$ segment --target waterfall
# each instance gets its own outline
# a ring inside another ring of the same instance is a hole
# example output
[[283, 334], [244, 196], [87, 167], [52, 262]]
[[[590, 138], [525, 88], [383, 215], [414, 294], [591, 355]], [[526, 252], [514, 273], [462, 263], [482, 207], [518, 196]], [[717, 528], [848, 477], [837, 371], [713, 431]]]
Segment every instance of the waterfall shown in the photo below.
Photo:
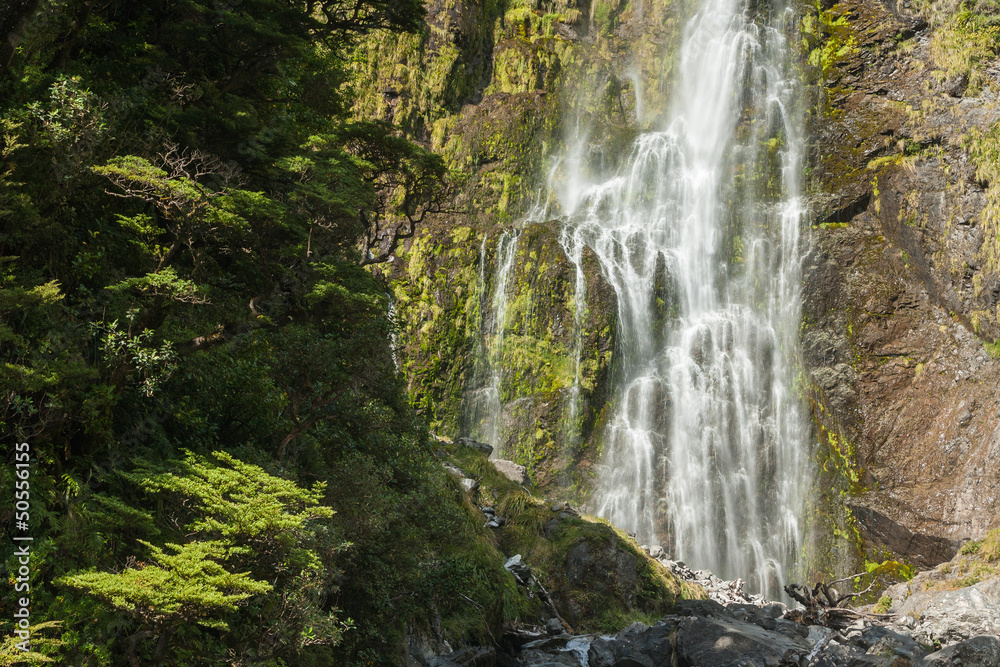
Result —
[[[605, 157], [590, 161], [588, 151], [601, 152], [582, 121], [549, 174], [547, 193], [528, 217], [533, 221], [561, 220], [560, 244], [576, 270], [574, 290], [574, 379], [565, 398], [565, 442], [575, 442], [580, 400], [581, 324], [586, 312], [585, 248], [592, 252], [617, 298], [616, 386], [609, 416], [600, 438], [604, 455], [590, 509], [649, 544], [662, 544], [674, 558], [729, 579], [745, 578], [750, 589], [775, 596], [801, 550], [805, 492], [810, 483], [807, 418], [796, 382], [799, 367], [800, 279], [800, 231], [804, 217], [801, 187], [804, 144], [796, 71], [788, 41], [794, 15], [789, 7], [739, 0], [704, 0], [685, 26], [665, 120], [639, 134], [625, 156], [609, 169]], [[516, 257], [518, 234], [507, 230], [497, 241], [490, 314], [481, 323], [484, 341], [466, 419], [474, 436], [500, 445], [502, 348], [509, 284]], [[645, 115], [642, 79], [634, 66], [624, 74], [632, 81], [640, 123]], [[487, 262], [484, 241], [480, 267]]]
[[749, 4], [735, 0], [706, 0], [686, 25], [667, 121], [660, 129], [641, 133], [617, 171], [589, 181], [569, 172], [557, 196], [565, 221], [562, 244], [579, 272], [583, 245], [593, 250], [618, 299], [617, 361], [620, 380], [613, 414], [603, 435], [604, 469], [594, 494], [592, 509], [648, 544], [663, 543], [672, 556], [727, 578], [744, 577], [753, 589], [775, 594], [801, 548], [804, 492], [808, 484], [808, 428], [796, 385], [800, 312], [800, 229], [803, 218], [801, 183], [803, 141], [795, 70], [786, 35], [792, 12], [780, 6], [753, 21]]
[[472, 391], [467, 394], [464, 405], [464, 418], [465, 430], [474, 438], [494, 445], [495, 451], [499, 450], [502, 439], [501, 425], [502, 417], [501, 387], [503, 368], [501, 356], [503, 346], [509, 289], [517, 252], [517, 244], [520, 232], [516, 230], [504, 230], [498, 239], [496, 247], [496, 267], [492, 296], [488, 303], [484, 301], [487, 284], [485, 276], [487, 238], [483, 237], [479, 259], [480, 271], [479, 278], [481, 323], [480, 328], [482, 338], [476, 358], [477, 364]]

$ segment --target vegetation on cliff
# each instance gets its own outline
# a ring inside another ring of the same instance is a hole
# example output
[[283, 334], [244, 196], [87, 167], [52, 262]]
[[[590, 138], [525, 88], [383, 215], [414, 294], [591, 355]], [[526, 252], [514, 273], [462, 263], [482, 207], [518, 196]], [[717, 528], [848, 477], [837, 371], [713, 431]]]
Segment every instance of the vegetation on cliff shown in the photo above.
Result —
[[[11, 4], [13, 15], [1, 17], [14, 46], [0, 55], [0, 431], [31, 446], [32, 654], [0, 648], [0, 665], [55, 660], [60, 664], [283, 665], [396, 664], [403, 660], [407, 633], [454, 644], [492, 642], [506, 623], [538, 612], [503, 568], [503, 552], [517, 548], [553, 573], [575, 538], [547, 542], [528, 515], [542, 511], [519, 490], [510, 495], [511, 537], [498, 537], [482, 526], [482, 516], [435, 458], [424, 420], [413, 412], [394, 360], [392, 298], [413, 313], [404, 293], [364, 265], [386, 261], [450, 195], [453, 175], [442, 158], [404, 135], [411, 121], [359, 116], [366, 84], [359, 62], [359, 38], [374, 30], [405, 45], [428, 30], [419, 1], [302, 2], [233, 0], [212, 3], [45, 0]], [[634, 555], [641, 611], [662, 612], [681, 593], [675, 580], [652, 571], [646, 558], [608, 527], [573, 519], [573, 529]], [[597, 598], [577, 616], [581, 627], [611, 627], [608, 613], [629, 614], [629, 604]], [[500, 126], [466, 150], [499, 150]], [[7, 544], [0, 553], [6, 572], [15, 572], [17, 559]], [[14, 492], [11, 465], [0, 476], [2, 493]], [[2, 598], [5, 637], [10, 634], [11, 597]], [[7, 504], [0, 515], [11, 526], [15, 508]], [[426, 107], [454, 109], [437, 96]], [[455, 104], [469, 91], [455, 89]]]

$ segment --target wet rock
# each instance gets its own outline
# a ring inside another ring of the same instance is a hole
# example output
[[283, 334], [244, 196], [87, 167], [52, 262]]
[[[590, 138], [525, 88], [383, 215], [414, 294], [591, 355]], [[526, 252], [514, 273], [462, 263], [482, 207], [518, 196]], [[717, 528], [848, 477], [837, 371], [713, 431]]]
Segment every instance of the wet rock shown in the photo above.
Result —
[[564, 633], [565, 631], [562, 624], [558, 619], [553, 618], [547, 620], [545, 624], [545, 628], [546, 632], [550, 635], [559, 635]]
[[628, 650], [620, 652], [619, 664], [632, 664], [653, 667], [670, 664], [674, 652], [670, 637], [676, 629], [675, 625], [662, 622], [647, 628], [627, 644]]
[[508, 460], [500, 459], [495, 459], [490, 461], [499, 472], [512, 481], [521, 485], [526, 485], [530, 483], [525, 467]]
[[460, 437], [455, 440], [457, 444], [477, 450], [483, 453], [487, 456], [490, 456], [493, 452], [494, 448], [490, 445], [467, 437]]
[[563, 634], [559, 636], [533, 642], [525, 645], [522, 650], [517, 663], [520, 667], [588, 667], [588, 652], [594, 637], [590, 635], [572, 636]]
[[979, 636], [945, 648], [926, 657], [921, 667], [995, 667], [1000, 664], [1000, 639], [994, 636]]
[[602, 637], [597, 637], [591, 644], [588, 651], [588, 667], [615, 667], [618, 663], [619, 657], [615, 652], [615, 648], [619, 645], [608, 638]]

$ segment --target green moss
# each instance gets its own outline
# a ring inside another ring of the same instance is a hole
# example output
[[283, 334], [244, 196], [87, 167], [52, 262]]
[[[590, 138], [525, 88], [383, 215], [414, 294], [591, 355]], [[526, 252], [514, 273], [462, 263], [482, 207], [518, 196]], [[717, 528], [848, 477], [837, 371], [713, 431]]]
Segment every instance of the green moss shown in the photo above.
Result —
[[857, 455], [855, 447], [841, 434], [827, 429], [824, 425], [818, 424], [820, 432], [825, 437], [826, 441], [825, 455], [821, 456], [820, 467], [822, 471], [833, 474], [845, 481], [847, 487], [840, 493], [850, 495], [859, 495], [865, 490], [861, 483], [863, 471], [857, 461]]
[[461, 403], [479, 324], [478, 275], [478, 247], [472, 240], [472, 230], [466, 227], [453, 227], [448, 233], [453, 244], [446, 250], [437, 244], [430, 230], [417, 236], [408, 247], [397, 253], [405, 265], [405, 272], [392, 282], [396, 312], [404, 343], [400, 357], [411, 402], [428, 420], [433, 429], [448, 432], [457, 431], [461, 410]]
[[820, 71], [824, 79], [829, 78], [830, 71], [853, 56], [857, 51], [858, 40], [843, 8], [838, 4], [826, 10], [818, 9], [816, 13], [805, 14], [801, 21], [801, 33], [804, 47], [808, 52], [808, 62]]
[[[498, 472], [486, 456], [474, 449], [458, 446], [446, 446], [446, 451], [453, 462], [468, 474], [479, 479], [479, 503], [494, 506], [498, 514], [508, 520], [506, 526], [495, 534], [494, 545], [507, 557], [519, 553], [552, 594], [562, 615], [570, 621], [578, 632], [608, 632], [620, 629], [623, 622], [655, 620], [668, 613], [679, 599], [705, 598], [705, 591], [697, 586], [685, 585], [662, 566], [643, 552], [633, 540], [604, 520], [588, 517], [565, 516], [551, 510], [547, 502], [530, 494]], [[587, 577], [575, 582], [569, 572], [571, 556], [582, 544], [601, 563], [614, 563], [621, 571], [605, 570], [602, 577]], [[510, 609], [527, 621], [541, 610], [513, 596]]]

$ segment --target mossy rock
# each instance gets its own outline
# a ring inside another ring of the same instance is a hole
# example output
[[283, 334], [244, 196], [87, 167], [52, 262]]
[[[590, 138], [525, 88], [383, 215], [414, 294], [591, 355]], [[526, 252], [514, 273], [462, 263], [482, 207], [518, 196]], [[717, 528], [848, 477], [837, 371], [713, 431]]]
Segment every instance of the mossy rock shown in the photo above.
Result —
[[[520, 555], [551, 595], [559, 613], [578, 632], [612, 632], [638, 619], [650, 623], [671, 612], [677, 602], [684, 599], [704, 599], [708, 596], [701, 587], [681, 581], [662, 565], [647, 555], [635, 541], [602, 519], [574, 515], [529, 492], [500, 474], [483, 453], [466, 446], [440, 444], [450, 461], [480, 482], [475, 501], [480, 506], [491, 506], [507, 520], [507, 525], [493, 534], [496, 546], [505, 556]], [[530, 622], [528, 615], [545, 611], [525, 604], [521, 621]]]

